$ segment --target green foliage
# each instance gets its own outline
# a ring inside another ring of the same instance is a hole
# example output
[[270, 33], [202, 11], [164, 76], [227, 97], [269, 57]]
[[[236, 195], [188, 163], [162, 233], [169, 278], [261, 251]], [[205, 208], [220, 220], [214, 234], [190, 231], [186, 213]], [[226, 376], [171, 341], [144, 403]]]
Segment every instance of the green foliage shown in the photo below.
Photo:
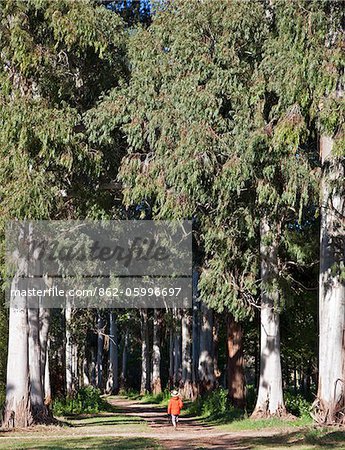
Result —
[[[261, 282], [259, 275], [259, 225], [262, 218], [269, 219], [272, 231], [269, 239], [278, 236], [279, 258], [282, 264], [265, 288], [283, 293], [291, 275], [284, 268], [285, 241], [318, 202], [319, 176], [316, 137], [320, 129], [319, 121], [320, 103], [335, 87], [338, 80], [341, 58], [338, 17], [339, 7], [332, 2], [275, 0], [268, 9], [262, 2], [215, 1], [187, 2], [180, 0], [170, 3], [155, 15], [149, 29], [139, 28], [131, 34], [128, 45], [131, 75], [129, 80], [110, 92], [88, 115], [88, 130], [95, 143], [118, 146], [116, 139], [121, 129], [127, 140], [128, 154], [122, 161], [119, 177], [123, 184], [124, 201], [127, 207], [143, 203], [148, 204], [153, 218], [164, 219], [193, 218], [199, 263], [203, 267], [200, 280], [201, 296], [214, 308], [220, 311], [227, 307], [238, 320], [252, 313], [251, 305], [256, 302]], [[332, 129], [338, 129], [341, 124], [337, 107], [330, 105], [333, 112]], [[296, 260], [303, 251], [295, 248]], [[329, 39], [334, 31], [336, 39]]]
[[64, 399], [57, 399], [53, 401], [53, 411], [54, 415], [58, 416], [62, 416], [72, 414], [77, 414], [98, 413], [104, 411], [112, 411], [111, 405], [102, 398], [100, 394], [100, 390], [95, 388], [91, 386], [88, 386], [83, 388], [79, 389], [75, 396]]
[[285, 392], [284, 395], [285, 406], [286, 406], [288, 412], [298, 417], [310, 417], [311, 403], [306, 400], [301, 394], [294, 394], [290, 392]]
[[186, 414], [201, 416], [205, 419], [218, 422], [216, 423], [224, 423], [239, 419], [243, 417], [243, 411], [236, 409], [228, 403], [227, 390], [219, 388], [204, 396], [198, 397], [188, 408]]
[[83, 114], [95, 104], [102, 92], [117, 85], [126, 73], [124, 53], [126, 39], [123, 23], [119, 16], [92, 1], [81, 2], [32, 0], [25, 2], [0, 0], [0, 43], [1, 49], [0, 82], [0, 135], [1, 159], [0, 176], [1, 220], [12, 218], [32, 218], [36, 219], [65, 218], [99, 215], [105, 208], [108, 214], [111, 195], [97, 190], [99, 186], [113, 178], [113, 173], [106, 173], [109, 169], [106, 153], [91, 147], [85, 134]]
[[133, 400], [140, 400], [142, 403], [153, 404], [167, 405], [168, 402], [171, 397], [171, 393], [170, 393], [169, 389], [164, 389], [161, 393], [157, 394], [149, 393], [142, 395], [137, 391], [133, 389], [128, 389], [124, 390], [120, 390], [119, 395], [127, 398]]
[[328, 428], [321, 428], [315, 429], [315, 428], [310, 430], [305, 434], [304, 439], [307, 444], [310, 444], [320, 446], [320, 448], [338, 448], [338, 442], [342, 446], [345, 439], [345, 433], [342, 431], [332, 431], [330, 432]]
[[[218, 389], [205, 396], [198, 397], [188, 408], [186, 414], [190, 415], [201, 416], [205, 419], [218, 423], [228, 423], [234, 421], [242, 420], [247, 418], [247, 414], [242, 411], [235, 408], [229, 404], [227, 396], [227, 390], [219, 387]], [[287, 411], [297, 417], [310, 421], [310, 414], [311, 402], [307, 401], [301, 394], [294, 394], [291, 392], [284, 392], [284, 399]], [[253, 386], [249, 385], [247, 388], [247, 411], [251, 412], [254, 408], [256, 399], [256, 393]]]
[[167, 405], [170, 398], [171, 398], [171, 394], [169, 390], [165, 389], [164, 391], [158, 394], [146, 394], [140, 397], [141, 402], [146, 403], [150, 403], [163, 405]]
[[252, 384], [247, 384], [246, 387], [246, 410], [249, 414], [254, 410], [256, 402], [257, 396], [257, 391], [256, 387]]

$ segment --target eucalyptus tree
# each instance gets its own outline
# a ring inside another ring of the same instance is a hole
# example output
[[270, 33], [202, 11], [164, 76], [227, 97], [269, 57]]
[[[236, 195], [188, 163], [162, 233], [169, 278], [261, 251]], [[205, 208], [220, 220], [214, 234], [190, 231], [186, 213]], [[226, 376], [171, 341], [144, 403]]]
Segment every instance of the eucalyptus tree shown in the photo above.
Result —
[[[129, 50], [131, 69], [130, 83], [112, 92], [93, 113], [98, 117], [98, 125], [108, 133], [98, 137], [111, 139], [112, 133], [121, 125], [131, 150], [122, 163], [121, 175], [125, 204], [130, 205], [145, 201], [151, 205], [153, 217], [159, 219], [194, 217], [197, 233], [196, 241], [205, 267], [201, 279], [201, 298], [213, 307], [221, 310], [227, 307], [238, 318], [250, 311], [250, 304], [246, 296], [250, 286], [256, 288], [253, 274], [258, 266], [248, 249], [250, 240], [255, 241], [250, 212], [253, 203], [245, 185], [251, 173], [247, 166], [236, 164], [245, 146], [242, 140], [249, 128], [239, 134], [241, 124], [247, 120], [251, 101], [248, 97], [248, 89], [260, 54], [265, 28], [262, 18], [264, 11], [260, 2], [250, 6], [247, 2], [175, 2], [167, 6], [165, 11], [156, 15], [149, 30], [142, 30], [132, 34]], [[242, 285], [238, 288], [236, 276], [232, 280], [230, 273], [235, 266], [238, 273], [249, 266], [253, 272], [242, 277]], [[213, 384], [208, 378], [214, 370], [209, 370], [204, 383]], [[96, 135], [97, 131], [94, 126], [91, 131]], [[199, 357], [206, 356], [204, 350]]]
[[320, 208], [321, 221], [320, 232], [319, 311], [319, 377], [317, 398], [314, 405], [315, 417], [320, 424], [344, 424], [345, 392], [345, 348], [344, 344], [345, 328], [345, 221], [345, 151], [344, 132], [345, 124], [344, 97], [344, 60], [342, 52], [344, 33], [344, 21], [345, 15], [339, 4], [324, 5], [322, 19], [328, 19], [327, 26], [324, 30], [324, 49], [322, 64], [325, 81], [329, 83], [320, 104], [319, 125], [320, 138], [319, 142], [322, 173], [321, 179]]
[[[0, 103], [0, 144], [1, 160], [0, 181], [1, 211], [1, 234], [8, 219], [61, 219], [102, 213], [109, 203], [109, 195], [99, 190], [99, 186], [109, 178], [113, 164], [109, 170], [106, 155], [90, 146], [83, 132], [83, 115], [95, 102], [101, 93], [117, 83], [126, 71], [123, 64], [124, 42], [122, 21], [117, 15], [91, 2], [48, 1], [44, 2], [33, 0], [22, 2], [2, 0], [0, 4]], [[7, 384], [6, 403], [3, 424], [8, 427], [28, 425], [32, 422], [49, 420], [49, 415], [39, 399], [40, 408], [33, 410], [30, 396], [33, 391], [29, 385], [42, 386], [42, 368], [32, 373], [31, 368], [40, 366], [41, 352], [29, 352], [30, 364], [26, 357], [28, 345], [28, 316], [24, 303], [21, 309], [10, 308]], [[37, 330], [34, 325], [30, 333], [33, 338]]]
[[189, 310], [187, 309], [183, 311], [181, 329], [182, 327], [182, 375], [183, 397], [191, 399], [195, 397], [195, 391], [193, 383], [192, 350], [192, 316]]
[[[320, 192], [321, 206], [321, 228], [319, 306], [320, 353], [319, 360], [319, 390], [315, 407], [315, 417], [321, 422], [341, 422], [345, 396], [343, 386], [338, 380], [344, 378], [344, 361], [343, 334], [345, 313], [340, 299], [344, 297], [343, 267], [344, 229], [341, 224], [344, 212], [344, 192], [343, 188], [344, 166], [343, 126], [344, 122], [342, 91], [343, 63], [341, 46], [343, 35], [342, 23], [344, 14], [339, 3], [330, 1], [302, 1], [292, 2], [276, 1], [271, 3], [272, 31], [265, 47], [265, 57], [262, 63], [262, 71], [266, 77], [267, 92], [271, 97], [271, 107], [267, 109], [267, 129], [272, 136], [275, 148], [284, 148], [291, 153], [288, 172], [292, 182], [287, 183], [289, 196], [300, 196], [298, 203], [289, 198], [289, 208], [306, 205], [307, 184], [301, 177], [317, 180], [316, 193]], [[303, 173], [300, 169], [301, 160], [307, 158], [310, 168]], [[317, 211], [318, 199], [315, 195], [310, 201]], [[322, 175], [320, 180], [319, 171], [317, 167], [321, 167]]]
[[151, 389], [154, 394], [158, 394], [162, 392], [161, 373], [161, 368], [160, 370], [161, 362], [161, 340], [162, 318], [162, 312], [158, 309], [154, 309], [153, 326], [153, 334], [152, 357], [152, 370]]
[[118, 331], [117, 314], [112, 310], [109, 315], [110, 322], [109, 327], [109, 353], [108, 376], [106, 390], [107, 393], [117, 394], [119, 390], [119, 352], [118, 335]]
[[[331, 25], [341, 17], [339, 7], [332, 2], [275, 0], [270, 2], [198, 1], [168, 3], [163, 11], [154, 16], [151, 28], [132, 33], [129, 49], [131, 68], [131, 82], [111, 92], [94, 112], [104, 133], [101, 138], [112, 139], [112, 134], [121, 126], [130, 148], [127, 157], [123, 159], [120, 177], [123, 184], [124, 201], [128, 206], [142, 202], [150, 204], [154, 218], [163, 219], [194, 217], [195, 241], [202, 259], [200, 285], [201, 296], [209, 306], [220, 311], [228, 310], [237, 321], [252, 313], [252, 306], [261, 308], [261, 368], [258, 398], [254, 416], [284, 415], [280, 354], [279, 315], [287, 299], [292, 267], [305, 263], [308, 258], [294, 240], [297, 232], [303, 233], [302, 220], [313, 219], [319, 186], [317, 144], [320, 100], [328, 99], [339, 77], [340, 48], [331, 38], [330, 50], [325, 52], [325, 46]], [[339, 107], [331, 107], [331, 120], [339, 126]]]
[[140, 309], [140, 318], [141, 340], [141, 373], [140, 394], [144, 395], [150, 391], [150, 363], [149, 340], [149, 326], [150, 322], [149, 319], [148, 310], [143, 308], [144, 309]]

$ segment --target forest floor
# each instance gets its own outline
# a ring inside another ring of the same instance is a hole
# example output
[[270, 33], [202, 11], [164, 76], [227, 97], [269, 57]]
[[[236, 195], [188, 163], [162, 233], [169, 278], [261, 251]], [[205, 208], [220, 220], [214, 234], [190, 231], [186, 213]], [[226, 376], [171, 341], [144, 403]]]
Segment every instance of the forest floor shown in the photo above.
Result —
[[0, 450], [29, 449], [33, 450], [84, 449], [129, 450], [144, 449], [161, 450], [165, 449], [176, 450], [267, 450], [280, 449], [299, 450], [332, 449], [345, 449], [345, 432], [333, 429], [323, 430], [312, 427], [294, 427], [287, 423], [279, 427], [235, 431], [231, 430], [231, 424], [219, 426], [208, 424], [200, 418], [194, 417], [181, 417], [178, 430], [174, 430], [168, 422], [165, 408], [122, 398], [112, 397], [108, 400], [114, 407], [115, 412], [73, 416], [61, 419], [61, 426], [38, 426], [24, 430], [8, 431], [0, 430]]

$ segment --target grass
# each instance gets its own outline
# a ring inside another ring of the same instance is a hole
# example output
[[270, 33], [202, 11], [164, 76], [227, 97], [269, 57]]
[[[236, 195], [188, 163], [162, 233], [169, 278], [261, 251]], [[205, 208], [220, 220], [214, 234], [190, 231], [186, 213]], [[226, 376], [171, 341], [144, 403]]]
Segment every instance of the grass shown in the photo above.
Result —
[[217, 420], [207, 420], [200, 419], [208, 424], [215, 426], [219, 429], [226, 431], [235, 431], [256, 430], [260, 430], [268, 428], [281, 429], [285, 429], [291, 427], [297, 428], [304, 427], [312, 425], [312, 419], [308, 417], [304, 417], [293, 420], [283, 420], [278, 418], [260, 419], [252, 419], [248, 418], [236, 419], [227, 423], [217, 423]]
[[141, 449], [160, 450], [164, 448], [155, 440], [148, 438], [128, 438], [110, 437], [106, 436], [102, 437], [66, 437], [63, 440], [54, 438], [38, 437], [35, 439], [21, 439], [1, 438], [0, 443], [0, 450], [15, 450], [17, 449], [44, 450], [80, 449], [93, 449], [132, 450]]
[[80, 389], [72, 396], [65, 398], [56, 398], [53, 402], [53, 414], [56, 416], [64, 416], [70, 414], [93, 413], [97, 413], [106, 411], [110, 412], [113, 411], [113, 407], [101, 395], [101, 390], [91, 386], [87, 386]]
[[247, 445], [250, 449], [261, 450], [285, 449], [298, 450], [307, 450], [336, 449], [343, 450], [345, 447], [345, 432], [331, 432], [328, 430], [321, 430], [305, 429], [307, 430], [292, 431], [274, 436], [250, 437], [241, 439], [241, 444]]
[[[15, 450], [20, 449], [43, 450], [77, 449], [132, 450], [143, 449], [160, 450], [164, 448], [157, 439], [140, 437], [140, 433], [151, 430], [146, 422], [139, 417], [119, 413], [106, 412], [91, 414], [74, 414], [65, 416], [65, 426], [60, 427], [54, 426], [45, 427], [39, 426], [26, 430], [0, 433], [0, 450]], [[222, 423], [222, 417], [193, 417], [200, 427], [205, 423], [205, 429], [211, 426], [221, 433], [218, 440], [219, 448], [242, 448], [248, 450], [325, 450], [330, 449], [345, 450], [345, 430], [315, 427], [311, 423], [311, 419], [304, 417], [293, 420], [281, 420], [274, 418], [267, 420], [253, 420], [246, 417], [236, 418], [237, 411], [234, 409], [231, 422]], [[199, 432], [194, 441], [194, 450], [205, 450], [210, 447], [204, 447], [202, 442], [203, 434]], [[139, 433], [135, 437], [114, 436], [118, 432]], [[187, 443], [193, 445], [193, 439]]]
[[[302, 430], [291, 431], [274, 435], [256, 436], [241, 436], [232, 440], [232, 445], [238, 449], [255, 450], [273, 450], [277, 449], [284, 450], [322, 450], [333, 449], [344, 450], [345, 446], [345, 431], [331, 431], [328, 429], [308, 429]], [[209, 447], [197, 446], [192, 450], [204, 450], [209, 449]]]
[[[95, 414], [74, 414], [63, 416], [62, 426], [38, 426], [24, 430], [18, 430], [0, 433], [0, 450], [25, 449], [97, 449], [131, 450], [140, 449], [162, 449], [156, 440], [139, 437], [141, 433], [148, 431], [148, 426], [146, 422], [139, 417], [126, 415], [117, 413], [104, 412]], [[124, 433], [133, 433], [134, 429], [138, 437], [132, 438], [113, 437], [109, 434]], [[91, 437], [84, 435], [89, 435], [94, 434], [99, 435]]]
[[150, 393], [142, 395], [139, 393], [135, 391], [124, 391], [120, 393], [120, 397], [127, 399], [133, 400], [137, 400], [145, 404], [156, 404], [162, 406], [167, 406], [169, 400], [171, 396], [169, 390], [164, 390], [162, 393], [158, 394], [150, 394]]
[[101, 414], [81, 415], [77, 415], [69, 416], [65, 417], [67, 421], [67, 425], [74, 427], [83, 427], [106, 426], [128, 426], [132, 427], [134, 425], [136, 426], [136, 430], [140, 430], [145, 431], [147, 425], [145, 421], [139, 417], [135, 416], [129, 416], [124, 414], [120, 414], [100, 413]]

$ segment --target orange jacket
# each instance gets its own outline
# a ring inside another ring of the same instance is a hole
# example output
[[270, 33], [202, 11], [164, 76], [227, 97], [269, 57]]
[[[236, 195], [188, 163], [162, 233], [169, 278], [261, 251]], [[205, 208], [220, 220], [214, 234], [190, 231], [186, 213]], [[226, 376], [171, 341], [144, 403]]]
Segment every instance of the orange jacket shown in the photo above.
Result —
[[177, 415], [179, 415], [182, 408], [183, 408], [183, 404], [182, 400], [178, 397], [173, 397], [169, 400], [168, 407], [168, 414]]

